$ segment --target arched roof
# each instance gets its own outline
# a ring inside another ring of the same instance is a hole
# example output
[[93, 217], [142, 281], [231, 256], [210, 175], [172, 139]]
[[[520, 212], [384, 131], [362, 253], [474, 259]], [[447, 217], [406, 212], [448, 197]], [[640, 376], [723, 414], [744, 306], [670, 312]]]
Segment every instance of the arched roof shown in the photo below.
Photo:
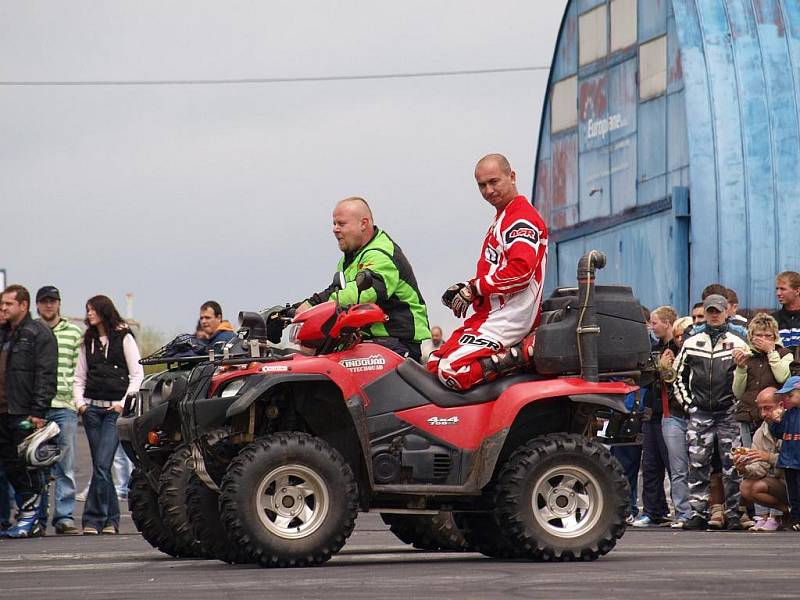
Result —
[[[690, 204], [689, 296], [694, 299], [705, 285], [716, 280], [737, 290], [744, 306], [773, 306], [774, 273], [785, 269], [800, 270], [800, 2], [792, 0], [571, 0], [567, 6], [556, 46], [540, 134], [534, 190], [535, 201], [554, 231], [556, 243], [586, 237], [671, 210], [675, 188], [689, 188]], [[652, 261], [670, 260], [674, 253], [664, 258], [653, 253]], [[681, 268], [680, 264], [663, 264], [654, 267]]]

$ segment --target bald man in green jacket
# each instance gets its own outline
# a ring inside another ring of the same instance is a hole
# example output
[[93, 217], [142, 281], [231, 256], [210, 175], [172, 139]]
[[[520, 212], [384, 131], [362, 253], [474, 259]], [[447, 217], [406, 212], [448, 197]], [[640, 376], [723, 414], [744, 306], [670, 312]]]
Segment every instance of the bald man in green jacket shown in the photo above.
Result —
[[411, 266], [401, 249], [387, 233], [374, 225], [372, 213], [365, 199], [358, 197], [349, 197], [338, 202], [333, 211], [333, 233], [343, 254], [336, 269], [344, 273], [346, 287], [340, 291], [335, 283], [308, 298], [299, 308], [301, 310], [333, 299], [340, 305], [355, 304], [359, 298], [354, 276], [361, 270], [369, 270], [372, 274], [373, 286], [360, 294], [360, 302], [373, 302], [380, 306], [388, 316], [388, 322], [374, 324], [368, 329], [372, 341], [388, 347], [402, 356], [407, 356], [419, 361], [421, 357], [420, 343], [431, 337], [426, 306]]

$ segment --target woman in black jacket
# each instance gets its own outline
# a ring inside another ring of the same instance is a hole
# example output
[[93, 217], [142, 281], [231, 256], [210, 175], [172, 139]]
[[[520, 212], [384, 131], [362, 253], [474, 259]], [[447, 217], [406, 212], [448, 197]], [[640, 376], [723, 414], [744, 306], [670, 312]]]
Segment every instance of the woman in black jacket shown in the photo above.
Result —
[[108, 297], [100, 295], [88, 299], [86, 306], [86, 323], [88, 327], [80, 350], [73, 391], [78, 411], [82, 416], [93, 464], [93, 471], [82, 519], [84, 535], [117, 534], [119, 529], [120, 510], [111, 472], [114, 457], [118, 444], [116, 421], [122, 411], [126, 396], [137, 391], [143, 379], [143, 370], [139, 364], [140, 354], [132, 333]]

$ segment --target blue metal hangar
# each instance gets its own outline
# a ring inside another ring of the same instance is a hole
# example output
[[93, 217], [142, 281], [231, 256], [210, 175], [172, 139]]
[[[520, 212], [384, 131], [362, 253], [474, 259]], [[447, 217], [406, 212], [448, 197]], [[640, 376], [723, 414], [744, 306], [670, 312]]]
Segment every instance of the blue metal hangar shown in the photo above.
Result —
[[585, 251], [594, 247], [608, 253], [609, 263], [597, 281], [629, 284], [646, 307], [670, 303], [685, 315], [707, 284], [717, 281], [737, 291], [742, 308], [775, 307], [774, 277], [779, 271], [800, 269], [800, 0], [570, 0], [564, 15], [553, 60], [541, 125], [534, 185], [533, 200], [552, 230], [546, 286], [575, 285], [574, 265]]

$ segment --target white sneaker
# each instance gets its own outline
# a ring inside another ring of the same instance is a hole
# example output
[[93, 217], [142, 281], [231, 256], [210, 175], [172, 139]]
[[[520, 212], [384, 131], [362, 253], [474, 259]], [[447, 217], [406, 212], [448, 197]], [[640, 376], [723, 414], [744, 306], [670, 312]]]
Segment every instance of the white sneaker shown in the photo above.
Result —
[[75, 497], [76, 501], [81, 502], [85, 502], [87, 498], [88, 492], [88, 490], [84, 490], [78, 493], [77, 493]]

